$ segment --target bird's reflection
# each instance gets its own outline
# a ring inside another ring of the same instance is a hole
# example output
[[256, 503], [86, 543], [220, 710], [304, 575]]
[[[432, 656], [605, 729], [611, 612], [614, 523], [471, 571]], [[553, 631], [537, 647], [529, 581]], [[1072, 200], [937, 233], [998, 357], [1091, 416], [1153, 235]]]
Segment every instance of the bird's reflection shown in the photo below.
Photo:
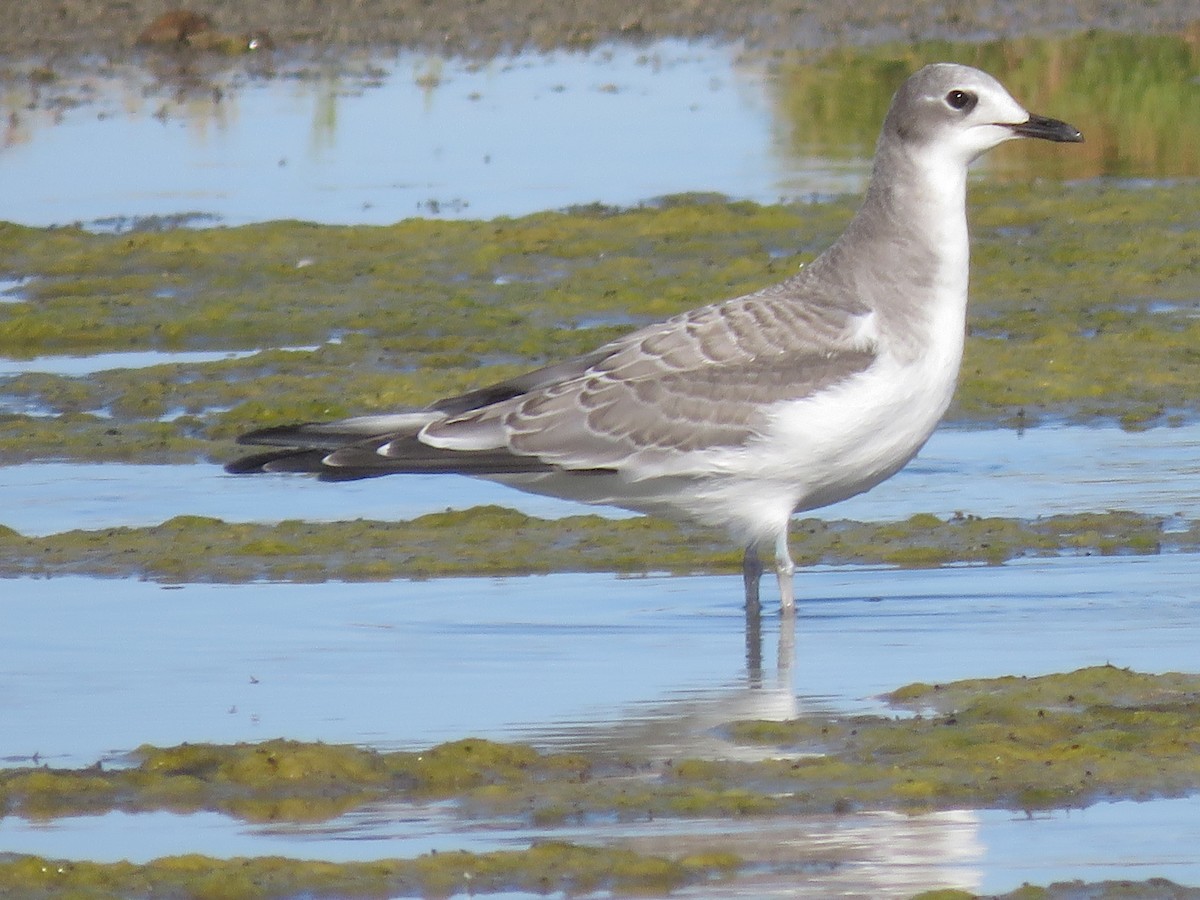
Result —
[[[757, 589], [752, 591], [747, 583], [745, 611], [746, 677], [748, 687], [763, 688], [763, 652], [762, 609]], [[776, 688], [795, 689], [792, 682], [795, 658], [796, 614], [794, 610], [780, 612], [776, 676]]]
[[[713, 898], [865, 896], [884, 898], [908, 897], [933, 884], [975, 891], [983, 881], [977, 863], [984, 855], [976, 813], [951, 809], [918, 816], [884, 811], [834, 815], [816, 814], [752, 817], [733, 823], [726, 819], [691, 819], [684, 823], [669, 817], [587, 824], [553, 830], [556, 839], [588, 841], [603, 833], [605, 839], [646, 853], [677, 856], [711, 850], [714, 835], [719, 834], [724, 847], [751, 862], [756, 874], [750, 879], [740, 878], [704, 894]], [[795, 683], [798, 616], [794, 612], [764, 612], [759, 601], [745, 604], [745, 675], [720, 688], [682, 691], [654, 702], [634, 705], [615, 719], [557, 732], [556, 741], [603, 756], [656, 760], [707, 759], [755, 762], [784, 753], [776, 746], [741, 745], [728, 737], [728, 724], [748, 720], [782, 721], [801, 717], [806, 710]], [[774, 666], [770, 657], [774, 637]], [[798, 883], [797, 870], [806, 874]]]
[[[752, 720], [786, 721], [802, 714], [795, 684], [796, 615], [771, 611], [764, 617], [760, 602], [745, 605], [745, 671], [721, 687], [680, 690], [660, 699], [636, 703], [612, 719], [556, 727], [538, 734], [533, 742], [595, 753], [629, 754], [655, 759], [677, 757], [758, 759], [776, 752], [774, 748], [739, 745], [727, 737], [727, 726], [732, 722]], [[778, 628], [775, 663], [772, 671], [765, 649], [774, 627]]]

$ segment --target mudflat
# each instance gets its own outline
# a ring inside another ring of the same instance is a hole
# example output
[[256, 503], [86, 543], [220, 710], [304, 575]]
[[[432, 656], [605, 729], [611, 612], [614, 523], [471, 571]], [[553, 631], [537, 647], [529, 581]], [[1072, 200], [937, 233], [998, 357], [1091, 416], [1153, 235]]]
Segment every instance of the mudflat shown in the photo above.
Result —
[[1165, 0], [1152, 4], [1115, 4], [1101, 0], [1075, 0], [1051, 4], [1022, 0], [954, 0], [948, 3], [912, 3], [878, 0], [847, 6], [790, 0], [727, 2], [720, 0], [578, 0], [569, 4], [546, 0], [342, 0], [206, 0], [202, 3], [171, 5], [158, 0], [60, 0], [54, 3], [5, 3], [6, 28], [0, 30], [0, 58], [118, 57], [134, 50], [138, 35], [166, 10], [183, 8], [209, 19], [215, 31], [231, 36], [266, 33], [277, 49], [337, 50], [360, 46], [408, 47], [473, 56], [489, 56], [533, 48], [586, 47], [608, 40], [654, 40], [664, 38], [735, 40], [762, 49], [830, 46], [836, 44], [938, 38], [971, 40], [1027, 34], [1098, 29], [1144, 32], [1197, 31], [1196, 6], [1189, 0]]

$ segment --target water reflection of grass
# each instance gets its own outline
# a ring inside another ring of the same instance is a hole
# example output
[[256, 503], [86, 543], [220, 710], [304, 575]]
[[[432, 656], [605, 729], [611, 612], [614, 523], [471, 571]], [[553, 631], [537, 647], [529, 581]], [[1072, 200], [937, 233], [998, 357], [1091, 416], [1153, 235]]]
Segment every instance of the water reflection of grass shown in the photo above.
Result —
[[993, 171], [1070, 178], [1104, 175], [1150, 177], [1197, 176], [1200, 172], [1200, 50], [1182, 37], [1087, 33], [1055, 38], [1028, 37], [975, 44], [940, 42], [866, 48], [843, 48], [818, 55], [798, 54], [783, 61], [775, 84], [780, 118], [789, 124], [784, 152], [805, 156], [817, 154], [838, 158], [870, 156], [893, 90], [909, 72], [931, 61], [955, 61], [977, 66], [995, 75], [1031, 110], [1072, 122], [1083, 131], [1088, 143], [1066, 155], [1020, 145], [1005, 149], [990, 165]]

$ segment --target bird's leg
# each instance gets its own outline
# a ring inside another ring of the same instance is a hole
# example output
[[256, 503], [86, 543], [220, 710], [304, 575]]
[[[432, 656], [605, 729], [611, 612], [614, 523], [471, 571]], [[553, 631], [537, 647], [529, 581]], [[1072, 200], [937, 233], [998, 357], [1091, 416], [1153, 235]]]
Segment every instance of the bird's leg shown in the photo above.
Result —
[[761, 685], [762, 673], [761, 607], [759, 589], [761, 576], [764, 570], [756, 544], [750, 544], [746, 548], [743, 560], [743, 573], [745, 592], [745, 629], [747, 674], [750, 684], [756, 686]]
[[758, 551], [757, 545], [752, 543], [745, 548], [743, 560], [743, 574], [746, 604], [747, 610], [752, 606], [760, 606], [760, 580], [764, 570]]
[[781, 612], [785, 614], [794, 613], [795, 603], [793, 576], [796, 567], [790, 556], [788, 540], [788, 531], [786, 527], [777, 539], [775, 551], [775, 566], [780, 592]]

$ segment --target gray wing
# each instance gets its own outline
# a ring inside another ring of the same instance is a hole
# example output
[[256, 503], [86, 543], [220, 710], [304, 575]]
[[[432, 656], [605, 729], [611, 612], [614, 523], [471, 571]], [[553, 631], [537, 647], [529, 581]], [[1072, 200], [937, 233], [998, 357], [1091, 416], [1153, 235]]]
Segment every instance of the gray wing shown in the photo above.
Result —
[[[877, 356], [874, 344], [861, 338], [867, 307], [836, 305], [810, 295], [799, 301], [794, 280], [739, 299], [694, 311], [626, 336], [586, 356], [505, 383], [524, 391], [477, 409], [451, 412], [448, 418], [430, 423], [421, 433], [421, 441], [447, 450], [506, 450], [571, 469], [638, 467], [692, 452], [741, 446], [765, 431], [773, 404], [809, 396], [868, 368]], [[386, 456], [403, 452], [399, 445], [380, 450]]]
[[235, 473], [274, 471], [317, 472], [334, 479], [367, 477], [394, 472], [460, 471], [477, 474], [545, 471], [557, 467], [579, 470], [652, 466], [707, 450], [738, 447], [764, 432], [774, 403], [805, 398], [867, 369], [876, 358], [876, 346], [862, 335], [870, 311], [866, 306], [826, 300], [818, 283], [801, 275], [757, 293], [692, 311], [624, 336], [588, 354], [435, 403], [428, 409], [263, 429], [242, 436], [238, 442], [280, 448], [235, 461], [226, 468]]

